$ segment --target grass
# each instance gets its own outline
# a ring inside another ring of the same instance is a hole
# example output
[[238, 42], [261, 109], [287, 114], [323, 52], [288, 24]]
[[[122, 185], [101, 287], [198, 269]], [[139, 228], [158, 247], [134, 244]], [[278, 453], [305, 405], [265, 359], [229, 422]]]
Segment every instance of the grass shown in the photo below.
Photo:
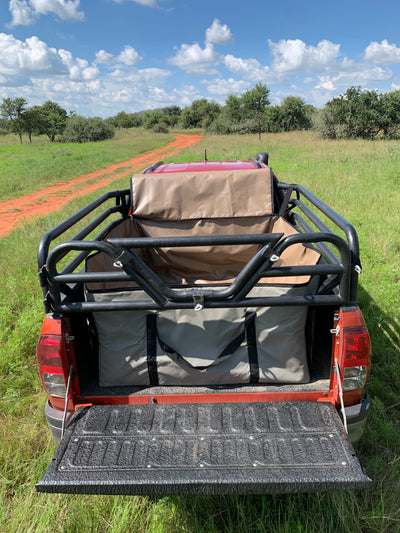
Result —
[[[264, 135], [261, 143], [254, 137], [205, 137], [202, 143], [179, 154], [180, 161], [202, 158], [206, 148], [209, 160], [246, 158], [265, 149], [271, 153], [271, 165], [281, 180], [302, 183], [353, 223], [359, 233], [363, 266], [359, 298], [372, 338], [373, 348], [373, 366], [368, 388], [372, 401], [368, 425], [357, 452], [374, 484], [369, 491], [242, 497], [113, 497], [35, 494], [34, 485], [50, 461], [55, 448], [43, 415], [45, 397], [38, 378], [34, 353], [43, 315], [41, 296], [36, 274], [36, 248], [42, 234], [102, 192], [74, 201], [59, 212], [25, 225], [0, 241], [0, 402], [0, 492], [1, 496], [0, 531], [9, 532], [107, 532], [137, 531], [141, 533], [291, 532], [400, 532], [400, 324], [399, 317], [400, 281], [400, 143], [389, 141], [321, 141], [308, 132], [293, 134]], [[127, 179], [115, 182], [115, 189], [127, 187]]]
[[33, 192], [57, 183], [65, 182], [72, 178], [81, 176], [89, 172], [105, 168], [115, 163], [126, 161], [136, 156], [163, 146], [174, 137], [167, 134], [158, 134], [140, 129], [133, 130], [117, 130], [115, 137], [111, 140], [94, 143], [74, 144], [49, 143], [46, 137], [33, 138], [33, 144], [16, 144], [11, 142], [10, 136], [0, 137], [0, 199], [3, 201]]

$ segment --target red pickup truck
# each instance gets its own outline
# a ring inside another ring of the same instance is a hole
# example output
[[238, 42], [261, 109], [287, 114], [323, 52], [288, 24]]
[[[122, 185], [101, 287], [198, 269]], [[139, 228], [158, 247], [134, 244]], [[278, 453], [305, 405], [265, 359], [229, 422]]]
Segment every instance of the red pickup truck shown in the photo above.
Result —
[[57, 447], [53, 462], [36, 486], [38, 491], [101, 494], [222, 494], [278, 493], [364, 487], [370, 483], [351, 447], [359, 439], [366, 422], [369, 400], [364, 391], [370, 368], [370, 338], [357, 302], [357, 281], [361, 271], [357, 233], [352, 225], [302, 186], [280, 182], [268, 165], [268, 154], [261, 153], [248, 161], [174, 163], [156, 163], [140, 174], [132, 176], [129, 190], [108, 192], [44, 235], [38, 250], [39, 275], [46, 313], [37, 349], [40, 377], [49, 399], [44, 410]]

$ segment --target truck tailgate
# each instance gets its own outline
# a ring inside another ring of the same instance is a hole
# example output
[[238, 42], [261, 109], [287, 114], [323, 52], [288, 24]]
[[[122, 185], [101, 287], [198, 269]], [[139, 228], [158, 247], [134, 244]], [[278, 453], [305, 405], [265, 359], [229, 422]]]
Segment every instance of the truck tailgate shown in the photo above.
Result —
[[100, 494], [255, 494], [357, 488], [366, 486], [371, 480], [363, 473], [335, 408], [331, 403], [303, 402], [279, 402], [255, 403], [235, 403], [120, 405], [100, 405], [78, 408], [47, 471], [36, 487], [39, 492], [50, 492]]

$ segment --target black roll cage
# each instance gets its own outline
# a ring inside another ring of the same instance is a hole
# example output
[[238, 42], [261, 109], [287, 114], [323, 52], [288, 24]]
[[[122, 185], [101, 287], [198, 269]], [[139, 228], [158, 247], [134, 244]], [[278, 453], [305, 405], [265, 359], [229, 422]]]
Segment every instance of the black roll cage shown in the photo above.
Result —
[[[305, 188], [299, 185], [276, 182], [275, 186], [283, 197], [284, 215], [301, 233], [282, 238], [283, 233], [155, 238], [106, 238], [111, 229], [129, 216], [130, 194], [129, 189], [106, 193], [45, 234], [40, 241], [38, 252], [39, 277], [43, 293], [45, 311], [56, 313], [126, 310], [155, 310], [193, 308], [201, 304], [201, 308], [276, 306], [301, 305], [343, 305], [356, 303], [358, 275], [361, 271], [358, 238], [354, 227], [347, 221]], [[260, 247], [231, 284], [218, 289], [201, 286], [195, 288], [169, 287], [133, 251], [139, 248], [161, 248], [166, 247], [239, 245], [257, 243]], [[277, 297], [247, 297], [260, 278], [315, 275], [332, 276], [336, 283], [336, 290], [328, 294], [320, 293], [304, 296], [285, 295]], [[79, 289], [84, 283], [99, 282], [134, 281], [145, 291], [150, 299], [139, 301], [85, 302]], [[317, 265], [276, 267], [275, 263], [284, 250], [298, 243], [313, 246], [321, 253], [322, 259]], [[109, 255], [121, 271], [84, 273], [83, 263], [91, 253], [100, 251]], [[115, 206], [107, 207], [71, 239], [55, 246], [50, 250], [52, 242], [111, 199], [115, 199]], [[84, 239], [117, 212], [121, 217], [112, 221], [91, 240]], [[320, 217], [320, 213], [328, 218], [338, 230], [343, 230], [345, 239], [337, 235]], [[71, 261], [59, 271], [59, 263], [69, 252], [77, 252]], [[313, 212], [304, 202], [303, 198], [316, 208]], [[75, 272], [80, 265], [82, 270]]]

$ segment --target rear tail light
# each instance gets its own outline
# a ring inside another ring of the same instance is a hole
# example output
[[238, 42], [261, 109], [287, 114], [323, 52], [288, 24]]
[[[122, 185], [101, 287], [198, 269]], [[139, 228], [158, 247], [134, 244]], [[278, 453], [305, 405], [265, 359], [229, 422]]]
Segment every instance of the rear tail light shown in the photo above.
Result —
[[39, 366], [39, 371], [42, 383], [46, 393], [52, 396], [65, 398], [66, 394], [66, 388], [62, 360], [62, 336], [57, 334], [42, 334], [40, 337], [37, 348], [37, 355]]
[[343, 371], [343, 385], [342, 383], [343, 392], [354, 391], [359, 391], [359, 397], [361, 397], [363, 388], [368, 378], [370, 369], [370, 359], [371, 347], [369, 335], [367, 329], [363, 326], [355, 326], [353, 327], [345, 327], [343, 331], [343, 355], [342, 359]]

